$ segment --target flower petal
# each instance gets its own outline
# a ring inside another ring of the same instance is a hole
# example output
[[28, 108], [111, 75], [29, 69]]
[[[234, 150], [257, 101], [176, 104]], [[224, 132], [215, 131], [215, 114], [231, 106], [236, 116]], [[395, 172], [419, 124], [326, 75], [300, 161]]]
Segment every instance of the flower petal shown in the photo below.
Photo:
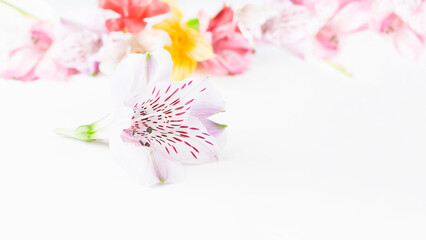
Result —
[[44, 56], [40, 61], [35, 70], [35, 75], [42, 79], [54, 81], [61, 81], [66, 80], [66, 77], [73, 74], [76, 74], [78, 71], [71, 69], [66, 68], [60, 64], [56, 62], [50, 57]]
[[156, 173], [156, 175], [162, 184], [166, 184], [175, 183], [183, 179], [184, 174], [184, 170], [182, 164], [178, 161], [171, 159], [170, 158], [170, 157], [163, 154], [161, 152], [153, 151], [151, 157], [152, 155], [152, 159]]
[[170, 8], [168, 4], [164, 2], [156, 0], [153, 0], [147, 7], [147, 8], [144, 13], [144, 17], [147, 18], [159, 15], [164, 14], [170, 11]]
[[173, 132], [164, 133], [163, 137], [164, 141], [154, 141], [152, 147], [155, 149], [152, 151], [158, 151], [170, 157], [172, 159], [180, 161], [184, 163], [193, 164], [199, 164], [214, 161], [216, 161], [219, 150], [219, 146], [217, 145], [216, 140], [207, 130], [200, 120], [196, 117], [190, 116], [185, 123], [181, 125], [179, 129]]
[[152, 160], [151, 161], [150, 152], [148, 148], [130, 143], [124, 142], [118, 134], [116, 137], [111, 138], [109, 142], [110, 148], [116, 161], [127, 171], [129, 175], [139, 183], [145, 185], [151, 186], [155, 184], [161, 182], [158, 176]]
[[269, 19], [262, 25], [262, 29], [265, 39], [277, 45], [281, 46], [285, 46], [289, 44], [294, 44], [307, 37], [313, 33], [317, 27], [318, 23], [313, 15], [306, 7], [287, 3], [277, 16]]
[[370, 6], [363, 2], [351, 2], [346, 5], [341, 9], [339, 11], [333, 18], [331, 23], [336, 30], [343, 33], [351, 33], [355, 32], [359, 30], [365, 30], [368, 22], [371, 18], [370, 10]]
[[187, 28], [187, 34], [190, 35], [190, 39], [195, 42], [194, 43], [193, 47], [186, 54], [191, 58], [197, 61], [204, 61], [213, 57], [214, 57], [213, 49], [212, 47], [202, 35], [197, 31], [193, 29]]
[[405, 26], [399, 31], [394, 34], [396, 34], [394, 38], [396, 48], [401, 54], [409, 57], [413, 59], [417, 60], [424, 47], [423, 41], [411, 30], [407, 27]]
[[227, 127], [226, 125], [217, 123], [208, 119], [201, 119], [202, 124], [206, 127], [207, 132], [213, 136], [215, 138], [218, 149], [220, 152], [224, 148], [226, 141], [226, 137], [227, 139], [225, 128]]
[[112, 85], [113, 95], [117, 104], [123, 104], [127, 105], [139, 94], [146, 90], [149, 84], [159, 81], [167, 81], [169, 78], [172, 62], [169, 53], [163, 48], [152, 53], [146, 54], [131, 54], [120, 63], [117, 68], [112, 77], [113, 81]]
[[25, 46], [14, 50], [10, 53], [10, 57], [7, 68], [0, 74], [1, 77], [11, 79], [16, 79], [24, 81], [29, 81], [34, 80], [38, 78], [34, 73], [34, 69], [39, 62], [42, 57], [43, 53], [33, 47], [29, 46]]
[[132, 52], [140, 52], [144, 53], [149, 52], [153, 52], [159, 49], [163, 48], [164, 45], [170, 45], [171, 43], [170, 37], [168, 36], [167, 32], [161, 30], [150, 28], [146, 28], [140, 32], [135, 38], [137, 42], [136, 47], [132, 45]]
[[146, 54], [131, 54], [120, 62], [112, 76], [112, 94], [116, 104], [120, 105], [124, 104], [127, 105], [130, 100], [136, 95], [143, 91], [147, 84], [147, 80], [143, 69], [146, 57]]
[[[141, 121], [139, 125], [149, 124], [153, 132], [153, 135], [158, 133], [159, 137], [164, 132], [172, 131], [178, 129], [186, 120], [190, 116], [191, 112], [190, 110], [195, 103], [195, 101], [206, 88], [207, 79], [202, 80], [188, 80], [177, 82], [162, 82], [158, 83], [154, 86], [152, 86], [138, 99], [136, 107], [137, 108], [143, 108], [143, 115], [141, 115]], [[133, 122], [138, 122], [138, 119], [134, 119]], [[139, 112], [136, 108], [135, 112]], [[148, 118], [145, 116], [151, 116]]]
[[210, 84], [207, 84], [206, 89], [196, 100], [191, 109], [191, 115], [201, 119], [206, 118], [213, 115], [223, 111], [225, 110], [225, 102], [222, 97], [220, 93]]
[[118, 0], [99, 0], [99, 7], [105, 9], [109, 9], [122, 15], [124, 14], [124, 8], [129, 4], [125, 4], [126, 1]]
[[197, 61], [196, 61], [191, 58], [179, 53], [175, 54], [172, 53], [173, 65], [172, 73], [170, 79], [173, 81], [180, 81], [185, 79], [189, 77], [195, 70], [197, 65]]
[[147, 57], [147, 67], [146, 65], [147, 73], [147, 79], [148, 83], [156, 83], [162, 81], [168, 82], [170, 78], [172, 70], [173, 62], [169, 52], [162, 48], [160, 49], [155, 51], [149, 54], [149, 57]]
[[104, 44], [100, 50], [99, 55], [100, 65], [99, 67], [101, 72], [109, 75], [113, 73], [117, 66], [120, 62], [126, 55], [129, 52], [131, 44], [132, 36], [130, 33], [117, 32], [113, 32], [109, 34], [109, 36], [104, 38]]
[[234, 14], [233, 10], [229, 7], [224, 7], [212, 20], [211, 18], [208, 28], [208, 30], [211, 30], [225, 24], [227, 24], [233, 21], [234, 15]]
[[124, 19], [120, 18], [116, 18], [114, 19], [110, 19], [106, 20], [105, 24], [106, 28], [110, 31], [121, 31], [125, 28], [125, 24]]

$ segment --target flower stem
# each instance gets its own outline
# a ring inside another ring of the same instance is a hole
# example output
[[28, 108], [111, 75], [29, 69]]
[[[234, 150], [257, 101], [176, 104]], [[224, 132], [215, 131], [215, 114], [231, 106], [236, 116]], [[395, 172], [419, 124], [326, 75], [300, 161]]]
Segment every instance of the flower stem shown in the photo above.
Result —
[[0, 3], [2, 3], [16, 10], [23, 15], [26, 16], [30, 17], [37, 20], [41, 20], [41, 19], [30, 13], [18, 7], [3, 0], [0, 0]]
[[332, 67], [345, 75], [349, 77], [353, 77], [353, 74], [348, 71], [343, 67], [328, 60], [325, 60], [326, 63]]
[[59, 135], [67, 136], [68, 137], [73, 137], [74, 139], [75, 135], [75, 130], [67, 129], [55, 129], [55, 133]]

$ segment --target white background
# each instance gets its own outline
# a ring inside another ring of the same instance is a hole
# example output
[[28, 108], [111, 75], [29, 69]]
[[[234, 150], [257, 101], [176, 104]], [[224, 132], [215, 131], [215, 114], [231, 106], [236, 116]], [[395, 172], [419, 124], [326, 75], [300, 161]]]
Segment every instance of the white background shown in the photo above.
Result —
[[[317, 61], [303, 61], [282, 50], [268, 46], [259, 46], [249, 71], [242, 75], [231, 77], [212, 77], [213, 84], [219, 88], [227, 102], [227, 111], [216, 118], [228, 125], [228, 144], [218, 162], [199, 166], [187, 166], [185, 179], [178, 184], [149, 188], [141, 186], [132, 181], [112, 158], [107, 144], [78, 142], [55, 135], [53, 130], [58, 127], [72, 127], [93, 122], [109, 111], [109, 83], [106, 77], [75, 76], [66, 82], [39, 81], [28, 83], [0, 79], [0, 239], [103, 239], [156, 239], [216, 240], [239, 239], [346, 239], [426, 239], [426, 56], [417, 62], [399, 56], [394, 49], [392, 43], [372, 33], [363, 33], [352, 36], [341, 55], [342, 61], [355, 76], [350, 78]], [[0, 6], [3, 12], [10, 12], [2, 17], [1, 67], [5, 66], [6, 53], [20, 41], [11, 40], [22, 34], [13, 21], [5, 21], [4, 16], [20, 17]], [[182, 6], [190, 15], [203, 6], [213, 13], [222, 6], [222, 2], [198, 2], [183, 1]], [[53, 8], [59, 11], [96, 4], [96, 1], [51, 1]], [[45, 11], [40, 4], [32, 11]]]

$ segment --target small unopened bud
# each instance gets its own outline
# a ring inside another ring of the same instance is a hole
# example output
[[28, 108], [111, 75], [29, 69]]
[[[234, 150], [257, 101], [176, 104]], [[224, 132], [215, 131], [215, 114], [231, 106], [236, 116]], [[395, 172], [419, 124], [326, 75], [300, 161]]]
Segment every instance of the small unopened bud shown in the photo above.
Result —
[[96, 125], [96, 123], [92, 123], [94, 124], [86, 125], [82, 125], [75, 129], [56, 129], [55, 132], [60, 135], [61, 135], [78, 139], [84, 141], [91, 142], [89, 141], [99, 140], [96, 133], [98, 129], [95, 129]]

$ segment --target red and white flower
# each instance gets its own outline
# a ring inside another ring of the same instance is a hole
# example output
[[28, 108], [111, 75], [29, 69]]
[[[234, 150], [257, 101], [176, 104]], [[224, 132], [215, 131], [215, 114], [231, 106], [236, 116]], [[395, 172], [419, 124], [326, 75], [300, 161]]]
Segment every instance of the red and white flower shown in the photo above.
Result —
[[121, 17], [108, 19], [105, 23], [108, 30], [111, 31], [123, 31], [133, 33], [137, 33], [143, 29], [144, 29], [147, 24], [145, 20], [147, 18], [153, 17], [167, 13], [170, 9], [167, 3], [159, 0], [99, 0], [99, 6], [104, 9], [108, 9], [118, 13]]

